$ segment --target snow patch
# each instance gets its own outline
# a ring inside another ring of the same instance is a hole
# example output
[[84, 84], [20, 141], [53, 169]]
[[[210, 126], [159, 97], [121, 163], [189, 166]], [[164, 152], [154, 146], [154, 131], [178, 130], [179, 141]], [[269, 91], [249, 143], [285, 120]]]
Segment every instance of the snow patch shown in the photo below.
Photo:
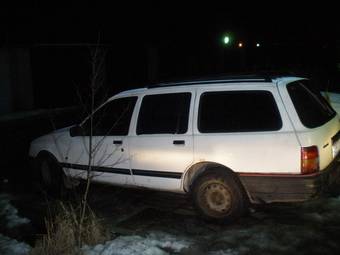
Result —
[[233, 249], [228, 249], [224, 251], [222, 251], [222, 250], [214, 252], [210, 252], [209, 255], [238, 255], [239, 253], [235, 251], [231, 250]]
[[0, 254], [3, 255], [25, 255], [29, 254], [31, 248], [28, 244], [21, 242], [16, 241], [18, 240], [12, 239], [10, 238], [1, 234], [0, 235]]
[[1, 221], [5, 221], [2, 223], [5, 224], [7, 228], [13, 228], [23, 224], [26, 224], [30, 222], [30, 220], [26, 218], [18, 216], [18, 210], [12, 205], [10, 203], [11, 197], [7, 194], [0, 194], [0, 217]]
[[181, 252], [184, 249], [188, 248], [193, 243], [186, 238], [182, 238], [178, 237], [168, 234], [160, 232], [154, 232], [145, 236], [145, 237], [137, 235], [129, 236], [120, 236], [113, 240], [109, 241], [104, 244], [100, 244], [93, 247], [85, 246], [82, 248], [83, 252], [87, 255], [128, 255], [132, 254], [151, 255], [163, 255]]
[[[337, 234], [340, 220], [340, 197], [321, 198], [300, 204], [288, 205], [273, 205], [271, 210], [264, 212], [254, 210], [249, 217], [245, 217], [242, 222], [226, 226], [219, 226], [215, 228], [203, 223], [188, 226], [187, 222], [174, 222], [174, 228], [171, 230], [172, 234], [168, 233], [168, 224], [163, 228], [163, 232], [148, 231], [144, 234], [128, 236], [121, 236], [104, 244], [93, 246], [83, 246], [83, 252], [87, 255], [123, 255], [132, 254], [153, 255], [178, 254], [235, 255], [258, 254], [294, 254], [302, 247], [314, 254], [337, 254], [338, 248]], [[266, 217], [256, 217], [258, 213], [262, 214]]]
[[322, 95], [327, 99], [329, 99], [331, 105], [336, 112], [340, 115], [340, 94], [336, 93], [326, 92], [321, 92]]
[[338, 103], [340, 103], [340, 95], [339, 93], [327, 92], [321, 92], [323, 96], [324, 96], [329, 98], [331, 102]]

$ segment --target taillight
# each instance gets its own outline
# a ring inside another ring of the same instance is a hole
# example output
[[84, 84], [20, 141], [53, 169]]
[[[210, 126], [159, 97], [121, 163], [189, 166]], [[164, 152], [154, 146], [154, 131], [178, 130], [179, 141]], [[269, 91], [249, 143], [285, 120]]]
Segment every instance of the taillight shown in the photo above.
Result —
[[304, 174], [309, 174], [314, 173], [319, 171], [319, 154], [317, 146], [312, 146], [308, 147], [302, 147], [301, 150], [301, 173]]

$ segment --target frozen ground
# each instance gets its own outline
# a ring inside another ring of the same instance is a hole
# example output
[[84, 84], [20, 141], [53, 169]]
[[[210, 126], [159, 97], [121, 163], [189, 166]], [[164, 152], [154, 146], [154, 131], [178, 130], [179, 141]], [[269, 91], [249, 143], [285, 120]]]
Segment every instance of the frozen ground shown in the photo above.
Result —
[[326, 94], [326, 92], [322, 92], [322, 93], [327, 99], [327, 96], [334, 110], [340, 115], [340, 94], [338, 93], [327, 92]]
[[[305, 203], [286, 205], [272, 205], [252, 210], [249, 215], [243, 218], [238, 222], [231, 225], [216, 225], [207, 223], [199, 219], [194, 212], [182, 211], [180, 207], [185, 207], [186, 201], [170, 194], [143, 193], [137, 190], [106, 191], [98, 189], [95, 195], [98, 199], [92, 202], [98, 213], [105, 218], [116, 238], [106, 243], [93, 247], [85, 247], [84, 250], [87, 255], [103, 254], [107, 255], [136, 254], [136, 250], [141, 254], [150, 254], [154, 255], [163, 254], [209, 254], [213, 255], [274, 254], [340, 254], [340, 197], [326, 197]], [[110, 201], [110, 205], [101, 206], [104, 201]]]
[[[22, 217], [18, 215], [18, 210], [10, 203], [11, 199], [11, 195], [2, 193], [0, 196], [0, 215], [1, 231], [7, 232], [11, 233], [11, 230], [19, 227], [30, 222], [30, 220], [26, 218]], [[0, 233], [0, 255], [24, 255], [28, 254], [31, 249], [29, 245], [23, 242], [20, 242], [7, 236]]]
[[13, 228], [19, 226], [23, 224], [26, 224], [30, 222], [30, 220], [24, 217], [20, 217], [18, 214], [18, 210], [10, 203], [11, 197], [9, 194], [0, 194], [0, 222], [8, 228]]
[[27, 244], [23, 242], [18, 242], [17, 240], [13, 239], [10, 238], [1, 234], [0, 235], [0, 254], [3, 255], [26, 255], [30, 253], [31, 247]]
[[[193, 212], [185, 197], [172, 194], [148, 191], [98, 186], [94, 185], [91, 190], [90, 197], [90, 203], [92, 208], [111, 231], [112, 237], [110, 241], [91, 247], [87, 246], [83, 247], [83, 252], [87, 255], [117, 255], [136, 254], [153, 255], [176, 254], [214, 255], [275, 254], [340, 254], [340, 196], [321, 198], [313, 201], [299, 204], [283, 205], [270, 205], [252, 210], [249, 214], [238, 222], [230, 225], [215, 225], [204, 222]], [[0, 254], [24, 255], [29, 252], [30, 246], [20, 241], [16, 241], [13, 236], [9, 237], [3, 233], [0, 237]], [[12, 222], [27, 224], [28, 219], [22, 218], [11, 202], [11, 195], [0, 195], [1, 218], [7, 220], [16, 219]], [[27, 196], [23, 196], [21, 203], [31, 208], [34, 198], [27, 204]], [[17, 197], [16, 202], [20, 203], [21, 198]]]
[[83, 250], [86, 255], [128, 255], [132, 254], [149, 255], [162, 255], [175, 253], [179, 253], [188, 249], [192, 245], [192, 241], [186, 237], [180, 237], [161, 232], [152, 232], [144, 236], [138, 235], [120, 236], [111, 241], [109, 241], [102, 245], [102, 244], [92, 247], [84, 246]]

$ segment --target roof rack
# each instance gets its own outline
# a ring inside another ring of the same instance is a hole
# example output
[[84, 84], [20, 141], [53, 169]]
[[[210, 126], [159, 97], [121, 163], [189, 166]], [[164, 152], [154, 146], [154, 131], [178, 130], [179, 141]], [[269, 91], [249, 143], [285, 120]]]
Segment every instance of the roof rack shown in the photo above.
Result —
[[166, 87], [173, 86], [189, 85], [206, 84], [226, 83], [243, 82], [272, 82], [273, 77], [266, 75], [226, 75], [224, 76], [214, 76], [197, 78], [180, 80], [178, 81], [172, 81], [153, 84], [146, 87], [148, 88]]

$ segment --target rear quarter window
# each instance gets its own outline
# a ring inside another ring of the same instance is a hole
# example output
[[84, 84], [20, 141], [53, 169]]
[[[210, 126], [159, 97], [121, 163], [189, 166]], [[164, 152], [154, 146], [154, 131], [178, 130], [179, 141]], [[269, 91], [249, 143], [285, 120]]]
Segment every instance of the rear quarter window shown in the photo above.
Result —
[[243, 132], [250, 132], [273, 131], [281, 129], [282, 125], [281, 117], [274, 98], [271, 92], [259, 90], [260, 91], [232, 91], [210, 92], [203, 93], [200, 100], [198, 124], [198, 128], [201, 133]]
[[334, 117], [336, 113], [332, 108], [325, 98], [322, 96], [320, 92], [312, 88], [309, 84], [309, 80], [302, 80], [293, 82], [287, 85], [287, 90], [295, 108], [301, 122], [305, 127], [310, 128], [315, 128], [321, 126], [326, 123]]

